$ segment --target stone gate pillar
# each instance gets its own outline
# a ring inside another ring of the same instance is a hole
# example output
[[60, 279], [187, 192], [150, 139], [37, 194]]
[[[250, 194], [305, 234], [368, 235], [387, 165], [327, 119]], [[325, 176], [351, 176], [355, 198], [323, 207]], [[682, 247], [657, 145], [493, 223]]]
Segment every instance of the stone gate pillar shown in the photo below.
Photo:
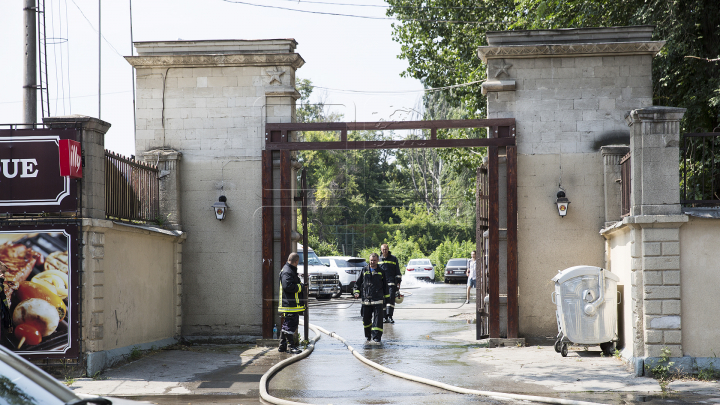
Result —
[[630, 141], [632, 174], [631, 215], [626, 221], [633, 227], [635, 243], [631, 246], [632, 272], [633, 321], [635, 341], [633, 351], [635, 357], [645, 357], [645, 364], [661, 357], [663, 348], [669, 348], [671, 357], [683, 357], [682, 336], [680, 268], [680, 227], [689, 220], [682, 214], [679, 199], [679, 123], [686, 109], [667, 107], [649, 107], [631, 111], [625, 120], [631, 129]]

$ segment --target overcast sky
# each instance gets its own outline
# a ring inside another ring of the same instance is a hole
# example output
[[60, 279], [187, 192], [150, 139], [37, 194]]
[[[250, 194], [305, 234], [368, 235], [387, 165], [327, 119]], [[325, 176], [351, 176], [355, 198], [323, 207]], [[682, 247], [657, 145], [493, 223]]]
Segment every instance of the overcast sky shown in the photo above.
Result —
[[[391, 20], [385, 19], [385, 3], [380, 0], [319, 0], [315, 2], [355, 4], [357, 6], [318, 4], [294, 0], [251, 0], [233, 3], [220, 0], [135, 0], [132, 4], [133, 41], [231, 39], [260, 39], [293, 38], [299, 43], [296, 50], [307, 63], [297, 71], [297, 77], [311, 79], [316, 87], [312, 101], [323, 100], [335, 111], [342, 113], [346, 121], [411, 120], [411, 111], [418, 108], [422, 86], [419, 81], [399, 77], [408, 64], [396, 58], [401, 47], [391, 39]], [[127, 155], [134, 154], [133, 134], [132, 69], [123, 57], [131, 53], [129, 0], [102, 1], [102, 57], [101, 110], [98, 114], [98, 0], [44, 0], [47, 8], [45, 18], [48, 36], [48, 76], [51, 116], [78, 114], [101, 118], [112, 125], [106, 137], [106, 148]], [[0, 123], [22, 123], [23, 15], [23, 0], [5, 0], [0, 2], [0, 53], [4, 62], [0, 65]], [[370, 17], [377, 19], [318, 14], [312, 12], [332, 13]], [[256, 7], [251, 3], [271, 7]]]

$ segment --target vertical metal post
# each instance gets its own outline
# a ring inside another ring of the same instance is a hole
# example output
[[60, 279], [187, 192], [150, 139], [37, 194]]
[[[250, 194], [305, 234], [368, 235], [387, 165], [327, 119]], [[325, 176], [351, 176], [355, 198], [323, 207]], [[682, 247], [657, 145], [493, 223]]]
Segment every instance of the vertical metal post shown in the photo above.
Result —
[[25, 39], [24, 48], [25, 53], [24, 62], [23, 95], [24, 119], [24, 123], [29, 124], [35, 124], [37, 121], [37, 58], [37, 42], [36, 9], [35, 0], [25, 0], [23, 10], [25, 27], [24, 28]]
[[101, 119], [101, 45], [102, 41], [101, 26], [101, 0], [98, 0], [98, 119]]
[[[302, 201], [301, 218], [303, 230], [302, 238], [303, 244], [303, 251], [304, 263], [303, 268], [304, 274], [304, 278], [307, 287], [309, 287], [308, 261], [308, 241], [307, 218], [307, 204], [308, 200], [307, 191], [306, 168], [303, 168], [301, 176], [301, 193]], [[304, 297], [306, 308], [304, 312], [304, 338], [309, 341], [309, 304], [308, 306], [309, 293], [308, 289], [309, 288], [304, 288]]]
[[489, 190], [489, 217], [488, 221], [489, 229], [489, 272], [488, 276], [489, 282], [489, 332], [490, 338], [500, 338], [499, 297], [499, 184], [498, 167], [499, 159], [497, 146], [491, 146], [488, 148]]
[[273, 160], [272, 151], [267, 149], [262, 152], [262, 270], [262, 332], [263, 338], [272, 338], [272, 331], [274, 322], [274, 310], [273, 306], [274, 290], [274, 267], [273, 263], [274, 251], [274, 224], [273, 189], [273, 169], [272, 162]]
[[506, 149], [507, 161], [507, 297], [507, 315], [508, 319], [507, 328], [507, 338], [517, 338], [519, 326], [518, 299], [518, 256], [517, 252], [518, 244], [518, 222], [517, 213], [518, 209], [517, 198], [517, 146], [508, 146]]

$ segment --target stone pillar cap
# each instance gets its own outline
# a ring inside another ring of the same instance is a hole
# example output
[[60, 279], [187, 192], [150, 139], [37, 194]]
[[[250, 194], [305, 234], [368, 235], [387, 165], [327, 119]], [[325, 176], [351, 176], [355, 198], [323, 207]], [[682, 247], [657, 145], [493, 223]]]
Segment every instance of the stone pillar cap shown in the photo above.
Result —
[[93, 117], [75, 114], [75, 115], [49, 117], [42, 118], [44, 123], [52, 128], [60, 128], [75, 127], [79, 124], [81, 124], [83, 129], [94, 130], [100, 133], [105, 134], [111, 126], [111, 124], [105, 121]]
[[626, 116], [626, 122], [630, 127], [634, 122], [647, 121], [680, 121], [687, 110], [685, 108], [658, 106], [651, 106], [630, 111]]

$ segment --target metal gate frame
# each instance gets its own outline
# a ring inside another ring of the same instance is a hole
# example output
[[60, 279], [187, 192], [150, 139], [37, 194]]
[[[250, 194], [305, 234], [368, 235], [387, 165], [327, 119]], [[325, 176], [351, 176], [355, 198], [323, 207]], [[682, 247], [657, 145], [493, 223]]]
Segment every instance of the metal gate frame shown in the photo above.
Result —
[[[478, 317], [487, 316], [489, 338], [500, 338], [499, 305], [499, 178], [498, 168], [500, 147], [506, 147], [507, 163], [507, 242], [508, 338], [517, 338], [518, 331], [517, 260], [517, 154], [515, 138], [515, 119], [450, 120], [387, 122], [282, 123], [265, 123], [265, 148], [262, 152], [262, 332], [264, 338], [271, 338], [274, 321], [274, 215], [275, 209], [274, 200], [273, 156], [280, 155], [280, 258], [286, 258], [292, 252], [291, 231], [293, 192], [291, 188], [291, 152], [303, 150], [341, 150], [431, 148], [488, 147], [488, 207], [489, 253], [488, 274], [489, 307], [496, 309], [488, 313], [479, 312], [484, 309], [484, 297], [475, 297], [483, 306], [478, 305]], [[431, 138], [424, 140], [386, 141], [347, 141], [347, 132], [355, 130], [410, 130], [431, 129]], [[490, 128], [489, 137], [480, 139], [437, 139], [437, 130], [451, 128]], [[340, 140], [327, 142], [291, 142], [290, 133], [296, 131], [340, 131]], [[477, 251], [481, 252], [482, 238], [476, 238]]]

